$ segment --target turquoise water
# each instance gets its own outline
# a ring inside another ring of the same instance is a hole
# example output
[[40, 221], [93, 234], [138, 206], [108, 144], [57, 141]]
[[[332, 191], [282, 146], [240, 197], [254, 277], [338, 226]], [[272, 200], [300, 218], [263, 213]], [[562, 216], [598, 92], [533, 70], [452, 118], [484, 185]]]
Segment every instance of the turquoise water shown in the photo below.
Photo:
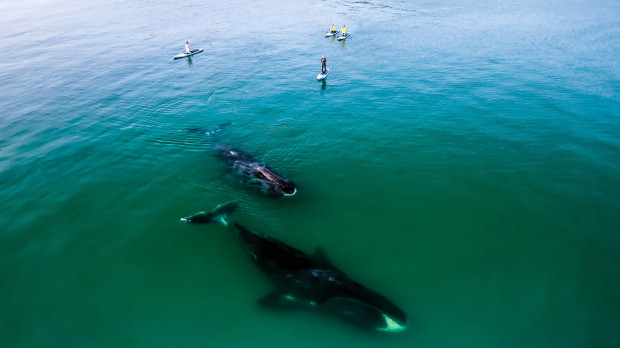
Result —
[[[620, 136], [620, 6], [612, 1], [380, 1], [338, 3], [323, 1], [62, 1], [6, 0], [0, 3], [0, 238], [0, 343], [8, 347], [208, 346], [507, 347], [617, 347], [620, 343]], [[337, 320], [305, 311], [271, 312], [255, 304], [272, 287], [221, 227], [182, 225], [179, 218], [230, 200], [241, 201], [242, 209], [233, 216], [238, 222], [309, 252], [321, 246], [337, 266], [353, 278], [388, 297], [410, 316], [407, 331], [388, 335], [361, 331]], [[219, 134], [222, 140], [257, 156], [298, 185], [298, 195], [282, 199], [267, 198], [242, 185], [212, 156], [210, 138], [186, 132], [189, 127], [206, 127], [226, 122], [233, 124]], [[342, 43], [322, 36], [329, 24], [346, 25], [352, 37]], [[206, 51], [190, 59], [172, 61], [187, 40]], [[325, 84], [316, 81], [323, 53], [331, 72]]]

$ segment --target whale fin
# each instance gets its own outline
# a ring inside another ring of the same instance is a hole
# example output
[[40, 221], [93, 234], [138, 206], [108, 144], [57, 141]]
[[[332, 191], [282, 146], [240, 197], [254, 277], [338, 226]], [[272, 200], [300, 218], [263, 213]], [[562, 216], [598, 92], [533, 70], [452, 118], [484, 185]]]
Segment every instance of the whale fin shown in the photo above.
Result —
[[326, 253], [323, 248], [319, 247], [318, 246], [313, 255], [313, 256], [316, 260], [324, 264], [325, 265], [331, 265], [331, 262], [328, 257]]
[[181, 219], [183, 221], [189, 223], [206, 223], [217, 222], [221, 223], [226, 226], [228, 225], [228, 216], [238, 208], [239, 204], [236, 202], [228, 202], [230, 203], [221, 204], [215, 207], [215, 209], [211, 212], [207, 212], [203, 211]]
[[181, 221], [189, 223], [209, 223], [213, 222], [213, 213], [209, 212], [202, 211], [187, 217], [181, 218]]

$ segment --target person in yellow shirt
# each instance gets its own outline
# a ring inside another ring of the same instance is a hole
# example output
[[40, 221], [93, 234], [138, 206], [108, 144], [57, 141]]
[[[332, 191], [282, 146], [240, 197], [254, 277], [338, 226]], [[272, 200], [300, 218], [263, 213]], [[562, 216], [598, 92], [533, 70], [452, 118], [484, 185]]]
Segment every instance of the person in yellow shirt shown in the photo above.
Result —
[[341, 32], [342, 36], [346, 36], [346, 28], [344, 24], [343, 23], [341, 30]]
[[333, 23], [329, 29], [331, 33], [336, 33], [338, 31], [334, 24]]

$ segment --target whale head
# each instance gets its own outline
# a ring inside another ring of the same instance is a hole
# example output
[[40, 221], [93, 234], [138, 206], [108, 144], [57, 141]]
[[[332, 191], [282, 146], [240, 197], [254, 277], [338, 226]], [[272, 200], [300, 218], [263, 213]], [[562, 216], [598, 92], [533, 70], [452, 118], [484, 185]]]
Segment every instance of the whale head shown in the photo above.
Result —
[[383, 298], [378, 302], [369, 302], [347, 297], [337, 297], [329, 300], [325, 303], [325, 307], [332, 313], [349, 323], [362, 329], [372, 329], [380, 331], [392, 332], [403, 331], [406, 327], [406, 316], [400, 309], [389, 303], [386, 307]]
[[294, 195], [297, 191], [296, 186], [290, 181], [289, 181], [277, 174], [267, 167], [263, 166], [257, 166], [255, 170], [255, 176], [258, 180], [266, 183], [271, 190], [273, 194], [283, 196], [290, 196]]
[[294, 195], [297, 191], [297, 190], [294, 184], [288, 181], [286, 181], [278, 185], [279, 188], [282, 192], [284, 196], [290, 196]]

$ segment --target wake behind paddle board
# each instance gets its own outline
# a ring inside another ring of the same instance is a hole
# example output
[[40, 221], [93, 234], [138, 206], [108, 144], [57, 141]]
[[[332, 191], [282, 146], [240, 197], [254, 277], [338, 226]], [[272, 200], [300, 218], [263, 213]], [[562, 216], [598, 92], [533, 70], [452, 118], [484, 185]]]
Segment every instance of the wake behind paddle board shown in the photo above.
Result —
[[325, 75], [321, 73], [317, 75], [317, 80], [320, 81], [325, 79], [329, 73], [329, 69], [326, 69]]
[[192, 50], [188, 53], [182, 52], [177, 55], [176, 54], [173, 58], [174, 60], [183, 58], [195, 55], [196, 54], [203, 52], [203, 50], [201, 47], [200, 49]]

